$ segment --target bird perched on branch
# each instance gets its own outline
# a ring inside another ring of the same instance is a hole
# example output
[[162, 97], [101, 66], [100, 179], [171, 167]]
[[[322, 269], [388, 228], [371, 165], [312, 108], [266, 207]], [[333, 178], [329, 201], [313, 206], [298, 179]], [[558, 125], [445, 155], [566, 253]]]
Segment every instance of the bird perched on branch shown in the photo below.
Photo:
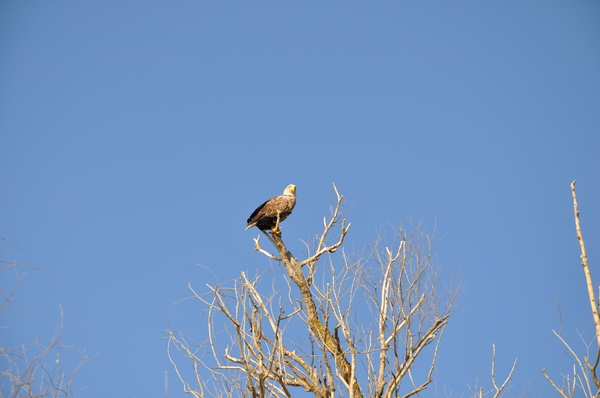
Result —
[[288, 185], [284, 190], [283, 194], [270, 199], [258, 207], [247, 220], [247, 226], [246, 230], [255, 226], [259, 228], [261, 231], [270, 230], [274, 233], [280, 233], [279, 224], [291, 214], [296, 202], [296, 185]]

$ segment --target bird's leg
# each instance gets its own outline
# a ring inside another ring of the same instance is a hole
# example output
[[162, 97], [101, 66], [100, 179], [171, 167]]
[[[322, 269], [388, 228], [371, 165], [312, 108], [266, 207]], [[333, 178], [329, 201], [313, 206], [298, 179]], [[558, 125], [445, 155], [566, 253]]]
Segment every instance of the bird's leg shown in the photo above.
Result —
[[281, 213], [277, 212], [277, 217], [276, 224], [272, 232], [276, 234], [280, 234], [281, 232], [279, 227], [280, 219], [280, 214]]

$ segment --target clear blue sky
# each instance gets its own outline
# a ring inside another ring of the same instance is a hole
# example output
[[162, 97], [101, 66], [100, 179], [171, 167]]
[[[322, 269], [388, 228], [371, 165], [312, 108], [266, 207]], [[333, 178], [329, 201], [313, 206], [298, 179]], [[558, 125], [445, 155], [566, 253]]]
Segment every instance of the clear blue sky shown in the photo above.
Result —
[[144, 1], [2, 1], [0, 9], [0, 234], [20, 246], [1, 245], [2, 258], [49, 270], [53, 275], [29, 270], [18, 290], [18, 306], [39, 309], [3, 314], [3, 338], [12, 343], [51, 336], [63, 307], [67, 328], [82, 324], [65, 342], [97, 356], [81, 369], [76, 379], [82, 397], [163, 397], [164, 371], [169, 371], [171, 398], [184, 396], [167, 359], [164, 332], [170, 321], [190, 335], [204, 333], [197, 306], [174, 304], [189, 295], [188, 282], [199, 289], [215, 278], [197, 263], [212, 269], [221, 282], [238, 277], [240, 271], [265, 269], [270, 262], [252, 249], [257, 230], [244, 231], [245, 220], [256, 206], [291, 183], [298, 185], [298, 206], [283, 228], [293, 253], [301, 255], [302, 241], [318, 232], [327, 209], [333, 181], [352, 204], [347, 250], [358, 249], [375, 240], [378, 228], [399, 224], [405, 215], [424, 222], [441, 237], [434, 249], [444, 269], [458, 275], [466, 287], [443, 340], [436, 388], [457, 398], [477, 378], [488, 387], [492, 342], [498, 349], [498, 372], [503, 376], [515, 357], [519, 357], [512, 393], [532, 388], [531, 396], [553, 396], [540, 371], [545, 367], [555, 376], [572, 368], [551, 330], [560, 326], [555, 300], [560, 300], [565, 336], [577, 342], [577, 328], [590, 340], [593, 333], [573, 223], [569, 182], [577, 180], [583, 226], [593, 272], [599, 282], [600, 208], [600, 4], [595, 1], [334, 2]]

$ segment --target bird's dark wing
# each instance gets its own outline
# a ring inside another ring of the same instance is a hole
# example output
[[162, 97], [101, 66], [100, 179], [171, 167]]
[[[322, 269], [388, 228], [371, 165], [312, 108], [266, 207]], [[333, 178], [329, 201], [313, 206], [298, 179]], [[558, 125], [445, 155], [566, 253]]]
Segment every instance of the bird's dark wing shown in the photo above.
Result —
[[271, 199], [266, 201], [254, 210], [254, 211], [248, 219], [247, 222], [249, 224], [258, 220], [262, 214], [261, 213], [261, 212], [265, 206]]

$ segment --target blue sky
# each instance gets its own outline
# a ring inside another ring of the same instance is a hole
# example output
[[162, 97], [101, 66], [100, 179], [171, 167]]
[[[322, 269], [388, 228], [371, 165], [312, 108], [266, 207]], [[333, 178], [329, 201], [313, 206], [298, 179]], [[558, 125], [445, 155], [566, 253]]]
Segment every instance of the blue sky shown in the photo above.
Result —
[[199, 289], [215, 279], [207, 267], [223, 282], [237, 277], [240, 271], [266, 269], [271, 263], [252, 249], [257, 230], [244, 231], [246, 219], [255, 207], [293, 182], [298, 188], [298, 206], [283, 227], [292, 252], [300, 256], [303, 241], [317, 233], [327, 212], [332, 181], [352, 204], [346, 250], [359, 250], [376, 239], [377, 231], [408, 216], [422, 221], [441, 238], [433, 248], [445, 270], [458, 276], [466, 288], [443, 339], [437, 378], [437, 391], [460, 397], [476, 379], [488, 387], [491, 345], [496, 343], [500, 375], [519, 357], [512, 393], [532, 388], [531, 396], [552, 395], [540, 369], [556, 376], [571, 366], [552, 330], [560, 327], [555, 300], [560, 300], [564, 335], [577, 343], [577, 329], [591, 340], [593, 331], [574, 231], [569, 182], [577, 179], [583, 227], [593, 271], [598, 279], [600, 168], [600, 6], [594, 1], [473, 2], [218, 2], [178, 1], [37, 2], [5, 1], [0, 6], [0, 235], [18, 245], [1, 244], [2, 258], [49, 270], [53, 275], [29, 270], [17, 291], [18, 306], [38, 309], [4, 314], [4, 339], [13, 343], [51, 336], [63, 307], [66, 327], [80, 325], [65, 342], [95, 356], [75, 378], [83, 398], [164, 396], [164, 371], [170, 372], [170, 398], [183, 396], [167, 358], [164, 332], [170, 322], [191, 335], [204, 333], [197, 306], [174, 304], [189, 295], [188, 282]]

